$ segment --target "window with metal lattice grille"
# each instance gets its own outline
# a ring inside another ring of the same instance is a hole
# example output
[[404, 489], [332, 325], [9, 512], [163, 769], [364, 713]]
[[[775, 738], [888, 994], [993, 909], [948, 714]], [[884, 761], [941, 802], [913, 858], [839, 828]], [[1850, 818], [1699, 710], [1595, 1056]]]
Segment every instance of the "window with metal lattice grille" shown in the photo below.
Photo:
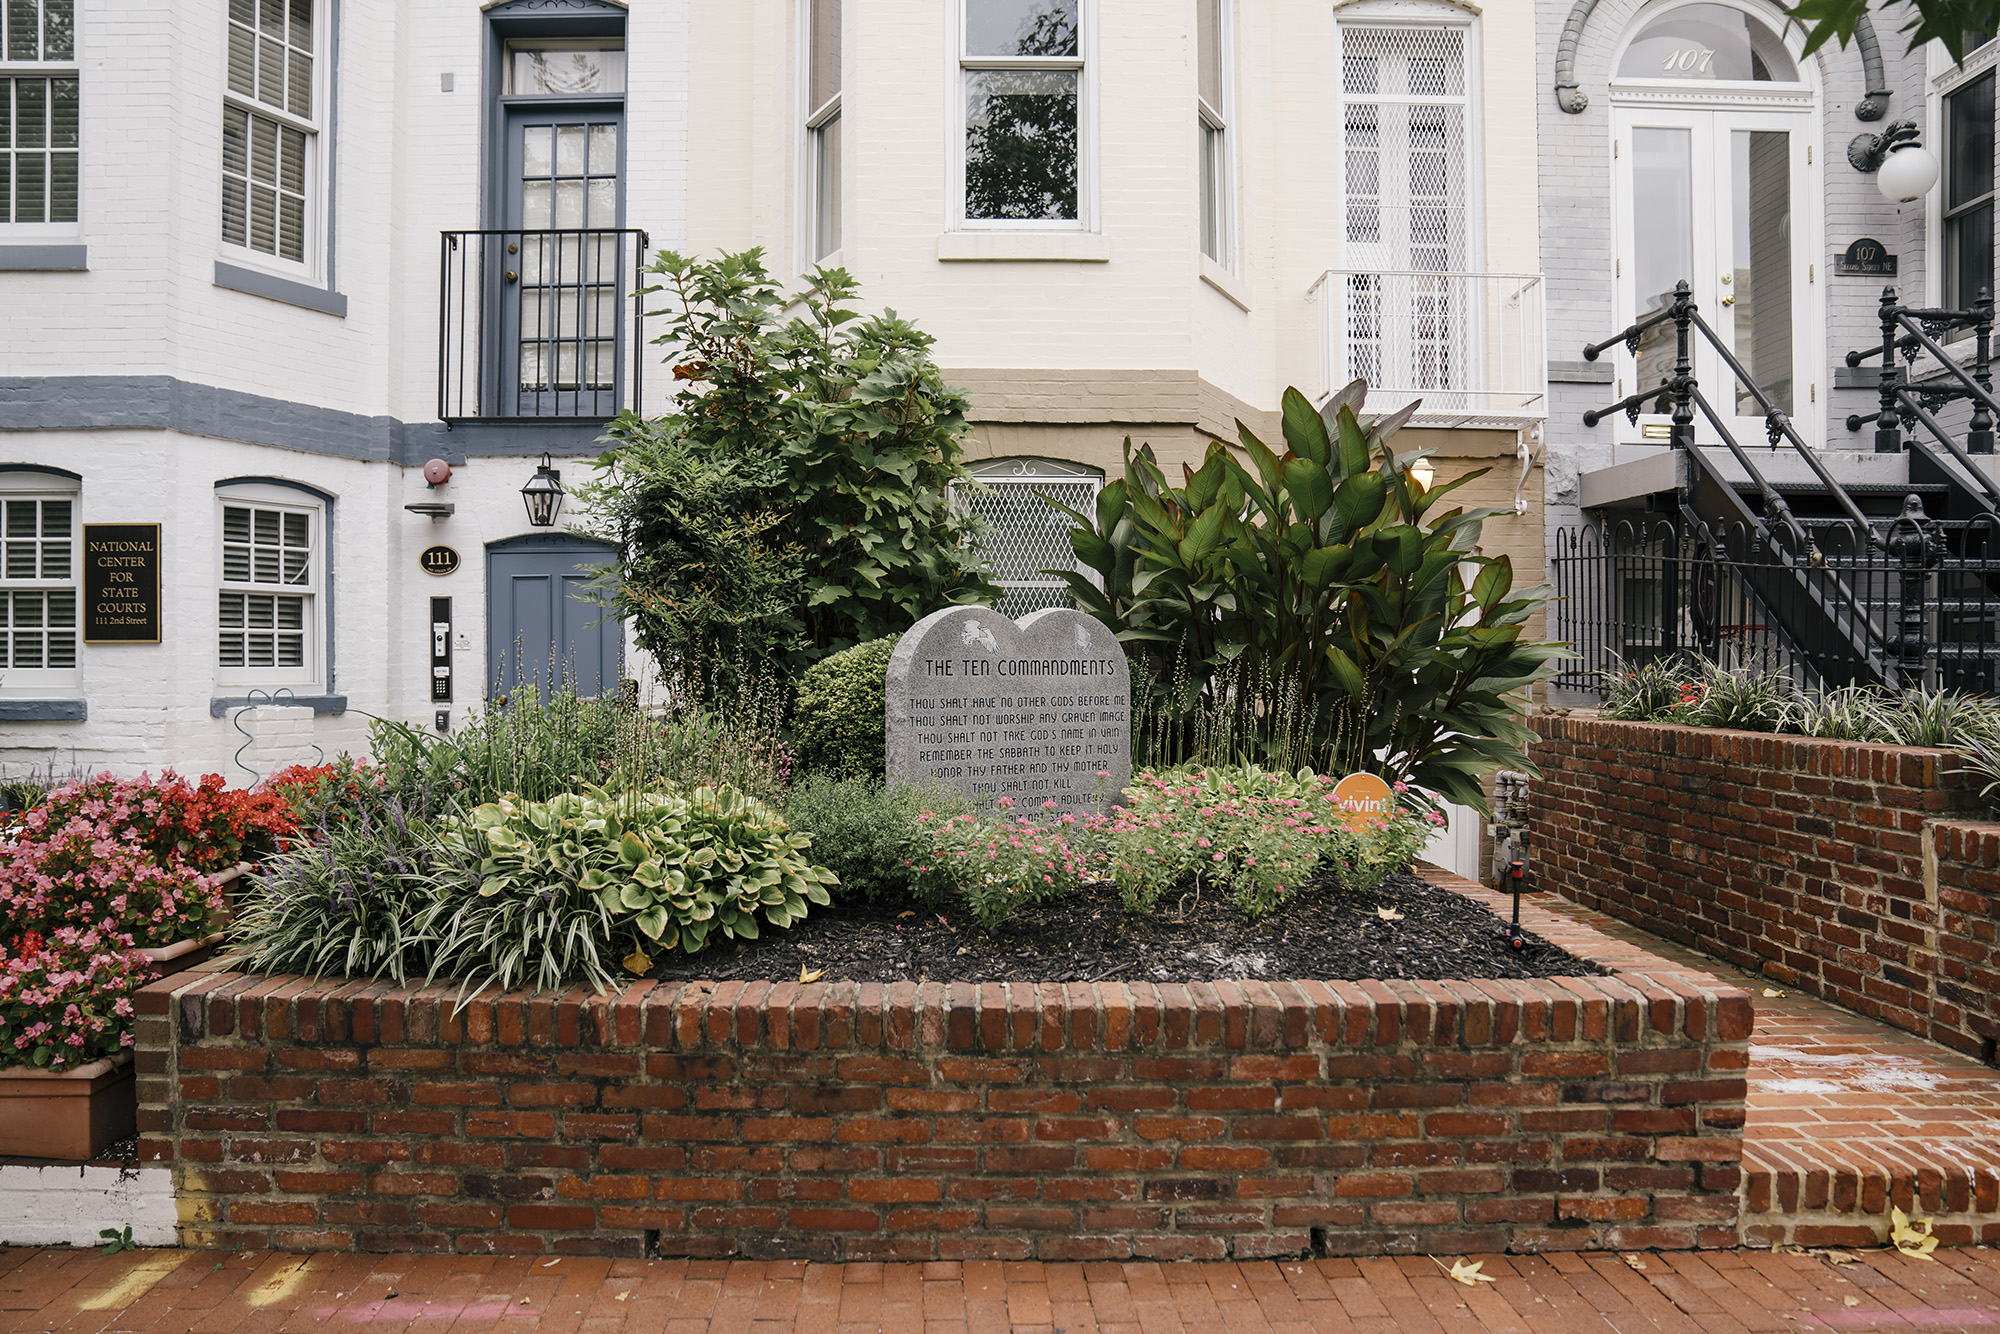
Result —
[[1012, 458], [981, 461], [968, 467], [978, 485], [954, 487], [954, 503], [984, 521], [981, 540], [991, 575], [1005, 592], [996, 610], [1014, 619], [1045, 608], [1072, 606], [1065, 580], [1048, 570], [1088, 571], [1078, 563], [1068, 537], [1074, 521], [1045, 501], [1045, 496], [1086, 515], [1092, 515], [1103, 478], [1094, 470], [1054, 460]]
[[1341, 24], [1341, 109], [1344, 210], [1342, 329], [1347, 376], [1399, 391], [1465, 389], [1477, 349], [1477, 304], [1469, 286], [1468, 178], [1470, 119], [1467, 27], [1455, 24], [1354, 22]]
[[10, 687], [74, 684], [79, 637], [78, 616], [77, 506], [75, 493], [43, 494], [7, 490], [0, 494], [0, 684]]

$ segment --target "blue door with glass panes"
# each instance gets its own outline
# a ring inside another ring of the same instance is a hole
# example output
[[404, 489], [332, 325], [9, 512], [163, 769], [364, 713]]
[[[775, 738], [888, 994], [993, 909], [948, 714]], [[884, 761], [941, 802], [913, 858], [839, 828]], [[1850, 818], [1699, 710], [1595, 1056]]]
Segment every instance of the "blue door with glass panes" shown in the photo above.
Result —
[[636, 283], [620, 235], [622, 110], [615, 106], [551, 106], [537, 100], [507, 107], [502, 249], [492, 265], [498, 288], [497, 415], [509, 417], [610, 417], [617, 412], [623, 297]]
[[533, 534], [494, 543], [487, 548], [487, 685], [496, 701], [522, 688], [534, 688], [546, 699], [551, 685], [570, 684], [580, 696], [595, 697], [615, 691], [621, 665], [622, 623], [609, 608], [597, 602], [589, 586], [605, 566], [617, 564], [616, 550], [612, 546], [565, 534]]

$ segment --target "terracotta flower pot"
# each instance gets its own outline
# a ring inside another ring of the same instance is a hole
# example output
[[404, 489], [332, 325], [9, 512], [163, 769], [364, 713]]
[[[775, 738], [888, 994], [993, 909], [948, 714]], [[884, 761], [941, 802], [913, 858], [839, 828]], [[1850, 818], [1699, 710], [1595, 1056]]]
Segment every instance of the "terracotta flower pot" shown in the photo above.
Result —
[[76, 1161], [89, 1159], [106, 1146], [136, 1132], [135, 1066], [130, 1051], [58, 1073], [25, 1067], [0, 1070], [0, 1154]]

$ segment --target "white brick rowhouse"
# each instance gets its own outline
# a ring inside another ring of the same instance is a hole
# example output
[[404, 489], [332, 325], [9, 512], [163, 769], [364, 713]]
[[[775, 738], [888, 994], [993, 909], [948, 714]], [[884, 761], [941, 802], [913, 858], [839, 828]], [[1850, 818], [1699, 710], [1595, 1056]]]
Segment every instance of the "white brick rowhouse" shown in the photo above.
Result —
[[[780, 274], [836, 262], [854, 272], [867, 308], [892, 307], [937, 337], [937, 357], [974, 398], [975, 456], [996, 485], [1066, 486], [1086, 498], [1133, 436], [1176, 465], [1246, 421], [1269, 435], [1286, 384], [1321, 395], [1359, 369], [1394, 388], [1446, 390], [1407, 441], [1439, 449], [1442, 472], [1496, 463], [1475, 498], [1514, 509], [1520, 448], [1543, 416], [1533, 22], [1525, 0], [1477, 9], [1424, 0], [1298, 5], [1225, 0], [764, 0], [746, 5], [582, 0], [211, 0], [138, 8], [95, 0], [2, 0], [13, 36], [0, 72], [19, 113], [0, 239], [0, 502], [7, 504], [9, 657], [0, 668], [0, 764], [218, 770], [240, 782], [282, 763], [359, 747], [369, 714], [425, 725], [481, 707], [515, 638], [527, 660], [593, 641], [605, 679], [620, 669], [615, 639], [557, 594], [554, 617], [522, 603], [588, 556], [559, 550], [563, 528], [532, 529], [519, 493], [545, 452], [574, 484], [616, 407], [661, 408], [671, 382], [657, 348], [635, 346], [632, 257], [643, 243], [704, 253], [761, 245]], [[97, 642], [75, 542], [98, 525], [159, 525], [157, 642]], [[1459, 273], [1493, 313], [1409, 334], [1426, 289], [1414, 269]], [[1000, 534], [1022, 576], [1015, 611], [1046, 598], [1032, 571], [1064, 556], [1059, 534], [1045, 526]], [[1030, 184], [1006, 181], [983, 135], [1023, 106]], [[434, 702], [432, 598], [451, 598], [452, 701]], [[1543, 545], [1538, 511], [1488, 531], [1535, 575]], [[455, 574], [423, 573], [419, 553], [440, 544], [459, 553]], [[421, 474], [434, 457], [453, 469], [436, 489]]]

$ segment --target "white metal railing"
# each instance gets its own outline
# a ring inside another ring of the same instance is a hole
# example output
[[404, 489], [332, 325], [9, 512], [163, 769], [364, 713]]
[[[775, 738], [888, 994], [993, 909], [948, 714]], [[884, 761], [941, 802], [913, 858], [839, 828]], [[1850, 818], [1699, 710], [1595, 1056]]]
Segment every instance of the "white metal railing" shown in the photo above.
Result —
[[1547, 416], [1547, 361], [1542, 274], [1410, 270], [1327, 270], [1310, 288], [1306, 297], [1319, 308], [1320, 398], [1358, 378], [1369, 382], [1368, 411], [1379, 414], [1422, 400], [1415, 422], [1432, 425], [1515, 427]]

